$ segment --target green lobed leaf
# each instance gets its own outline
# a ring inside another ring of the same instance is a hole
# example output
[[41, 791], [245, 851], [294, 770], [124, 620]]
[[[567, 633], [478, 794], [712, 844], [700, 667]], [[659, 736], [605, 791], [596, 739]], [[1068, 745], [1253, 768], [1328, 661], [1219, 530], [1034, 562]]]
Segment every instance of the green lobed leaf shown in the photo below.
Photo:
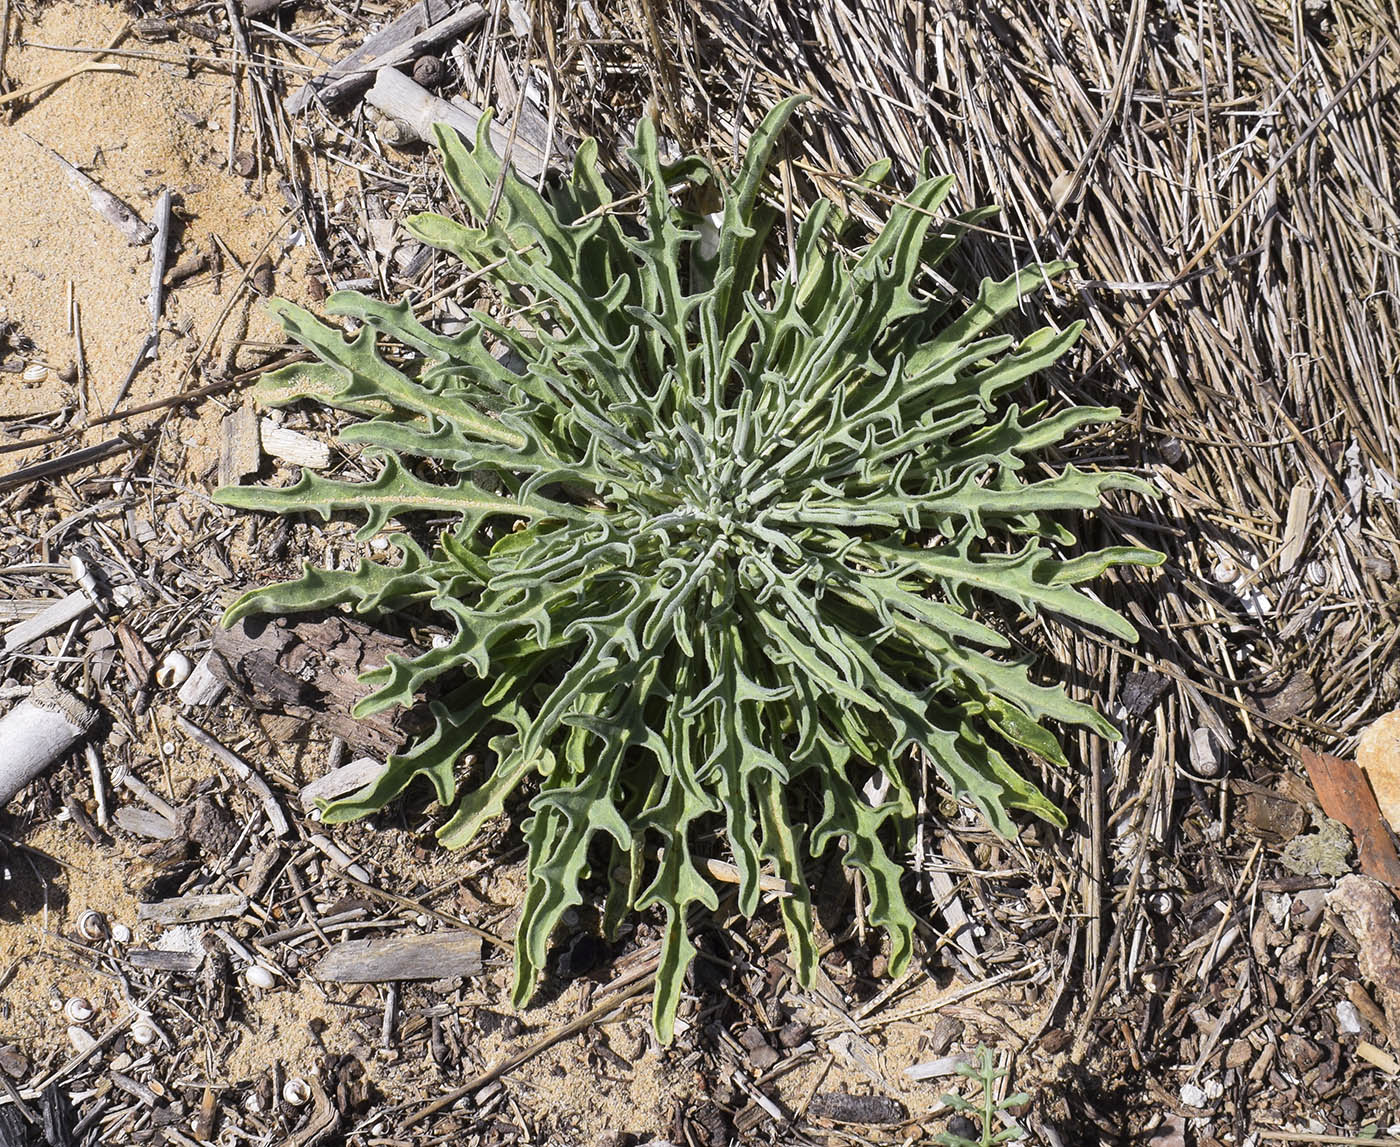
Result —
[[[701, 851], [717, 832], [738, 873], [733, 902], [745, 916], [762, 910], [765, 876], [786, 883], [779, 907], [799, 981], [810, 985], [817, 971], [807, 860], [835, 847], [865, 882], [868, 917], [889, 935], [889, 966], [896, 975], [913, 958], [915, 927], [900, 886], [916, 807], [914, 755], [1005, 835], [1023, 812], [1063, 826], [1064, 814], [1027, 778], [1027, 757], [1067, 767], [1054, 725], [1118, 735], [1108, 720], [1014, 655], [995, 615], [1045, 611], [1131, 641], [1134, 627], [1081, 586], [1118, 567], [1157, 564], [1162, 555], [1132, 546], [1077, 553], [1068, 523], [1114, 491], [1152, 493], [1137, 475], [1044, 465], [1044, 451], [1118, 415], [1111, 407], [1022, 407], [1009, 396], [1074, 345], [1080, 324], [1010, 339], [996, 324], [1071, 265], [1035, 264], [963, 296], [929, 277], [986, 209], [950, 214], [951, 178], [925, 174], [869, 242], [833, 232], [850, 221], [836, 205], [820, 201], [798, 225], [790, 252], [774, 253], [770, 166], [800, 96], [768, 114], [732, 175], [696, 157], [664, 163], [656, 127], [644, 118], [630, 152], [638, 195], [612, 190], [586, 140], [570, 173], [542, 193], [513, 174], [491, 150], [488, 116], [473, 143], [438, 127], [443, 169], [471, 221], [424, 213], [406, 221], [412, 235], [466, 262], [509, 312], [481, 307], [454, 336], [434, 331], [418, 305], [338, 291], [325, 305], [353, 334], [280, 300], [271, 310], [314, 359], [269, 372], [256, 393], [269, 406], [311, 400], [355, 415], [340, 443], [383, 459], [374, 479], [350, 482], [305, 473], [289, 487], [225, 487], [216, 500], [245, 510], [363, 516], [360, 541], [391, 528], [398, 564], [368, 560], [245, 593], [224, 619], [342, 607], [439, 626], [433, 647], [370, 671], [358, 714], [426, 702], [432, 731], [389, 761], [373, 784], [323, 809], [328, 824], [373, 814], [423, 776], [448, 812], [438, 839], [463, 848], [518, 794], [527, 799], [527, 881], [515, 941], [516, 1004], [531, 999], [557, 925], [594, 879], [607, 885], [603, 924], [611, 935], [631, 911], [659, 908], [664, 917], [653, 1021], [669, 1040], [693, 955], [690, 916], [720, 903]], [[413, 540], [414, 529], [449, 521], [430, 551]], [[872, 165], [856, 186], [883, 180], [889, 165]]]

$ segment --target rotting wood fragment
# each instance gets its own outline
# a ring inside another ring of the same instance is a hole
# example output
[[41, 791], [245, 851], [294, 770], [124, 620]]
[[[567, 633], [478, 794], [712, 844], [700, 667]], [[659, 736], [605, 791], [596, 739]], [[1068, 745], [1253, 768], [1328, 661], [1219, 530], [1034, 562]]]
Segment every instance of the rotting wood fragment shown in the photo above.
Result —
[[261, 444], [257, 415], [251, 405], [245, 404], [224, 417], [220, 427], [220, 447], [218, 479], [220, 485], [237, 485], [246, 475], [257, 473], [261, 459]]
[[874, 1124], [887, 1124], [900, 1122], [907, 1118], [907, 1111], [902, 1103], [889, 1097], [857, 1095], [839, 1091], [818, 1093], [813, 1097], [808, 1109], [808, 1114], [814, 1117], [845, 1123]]
[[248, 898], [241, 894], [219, 893], [191, 894], [151, 903], [143, 903], [138, 906], [139, 920], [167, 925], [198, 922], [239, 916], [248, 909]]
[[346, 941], [331, 948], [317, 965], [314, 974], [320, 980], [341, 983], [366, 983], [403, 980], [428, 980], [475, 975], [482, 970], [481, 936], [467, 932], [444, 932], [400, 938]]
[[261, 618], [245, 619], [230, 629], [218, 628], [213, 632], [211, 668], [218, 677], [256, 707], [312, 721], [329, 734], [341, 737], [357, 751], [380, 759], [400, 749], [410, 737], [426, 732], [431, 725], [424, 710], [393, 708], [358, 720], [350, 715], [354, 704], [371, 691], [357, 680], [364, 671], [385, 664], [390, 653], [410, 659], [423, 652], [411, 642], [384, 633], [359, 619], [334, 615], [323, 619], [284, 624]]
[[129, 949], [124, 955], [125, 959], [135, 967], [156, 971], [192, 974], [198, 970], [204, 961], [204, 953], [150, 948]]

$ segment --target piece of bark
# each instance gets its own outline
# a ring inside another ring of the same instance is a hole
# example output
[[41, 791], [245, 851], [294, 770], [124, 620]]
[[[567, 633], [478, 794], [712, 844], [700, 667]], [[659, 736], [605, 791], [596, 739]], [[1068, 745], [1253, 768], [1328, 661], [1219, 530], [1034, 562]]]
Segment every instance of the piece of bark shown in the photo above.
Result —
[[0, 720], [0, 807], [5, 804], [48, 767], [61, 759], [91, 728], [97, 719], [98, 711], [82, 699], [45, 679]]
[[[439, 98], [393, 67], [384, 67], [377, 72], [374, 85], [366, 96], [368, 102], [408, 128], [414, 138], [424, 142], [433, 142], [433, 124], [442, 123], [457, 131], [470, 144], [475, 142], [478, 124], [482, 113], [473, 107], [466, 108]], [[498, 154], [509, 154], [511, 163], [519, 175], [528, 180], [538, 179], [544, 169], [544, 156], [537, 147], [519, 134], [512, 140], [510, 130], [493, 120], [490, 130], [491, 144]]]
[[1400, 923], [1397, 919], [1394, 896], [1384, 883], [1366, 876], [1352, 874], [1342, 878], [1327, 898], [1328, 908], [1339, 914], [1358, 944], [1358, 962], [1362, 976], [1372, 984], [1387, 1021], [1387, 1036], [1393, 1049], [1400, 1049]]
[[224, 893], [192, 894], [138, 905], [138, 915], [140, 920], [166, 925], [190, 923], [240, 916], [248, 907], [248, 898], [242, 894]]
[[443, 932], [399, 938], [348, 941], [332, 946], [317, 965], [314, 974], [318, 980], [342, 983], [371, 983], [389, 980], [433, 980], [474, 975], [482, 971], [481, 938], [472, 932]]
[[179, 826], [161, 814], [127, 805], [119, 807], [112, 815], [113, 820], [119, 828], [138, 836], [158, 840], [171, 840], [179, 835]]
[[319, 76], [313, 78], [286, 100], [285, 107], [293, 115], [303, 111], [316, 97], [329, 107], [369, 85], [377, 68], [409, 62], [428, 49], [457, 38], [483, 21], [487, 12], [480, 3], [469, 3], [456, 10], [452, 0], [421, 0], [401, 16], [366, 39], [362, 45]]
[[257, 414], [251, 405], [246, 404], [224, 416], [221, 423], [218, 477], [220, 485], [236, 485], [244, 477], [257, 471], [261, 461], [261, 444]]
[[133, 966], [151, 970], [189, 974], [197, 972], [204, 961], [204, 953], [145, 948], [128, 950], [124, 956]]
[[900, 1122], [908, 1118], [907, 1110], [902, 1103], [889, 1097], [852, 1094], [842, 1091], [820, 1092], [813, 1096], [807, 1113], [815, 1117], [843, 1123], [874, 1124], [888, 1124]]
[[352, 707], [372, 690], [356, 680], [365, 671], [383, 666], [389, 652], [408, 658], [423, 652], [407, 640], [385, 634], [358, 619], [334, 615], [321, 620], [269, 622], [266, 618], [245, 619], [230, 629], [216, 628], [212, 640], [211, 671], [255, 707], [312, 721], [329, 734], [341, 737], [358, 752], [382, 758], [402, 747], [407, 739], [429, 729], [432, 720], [422, 707], [408, 710], [396, 707], [358, 720], [350, 715]]
[[1364, 873], [1383, 882], [1400, 896], [1400, 857], [1395, 840], [1381, 815], [1376, 799], [1362, 770], [1353, 762], [1327, 754], [1317, 754], [1304, 747], [1300, 749], [1300, 755], [1324, 812], [1330, 817], [1346, 825], [1355, 840], [1358, 858]]

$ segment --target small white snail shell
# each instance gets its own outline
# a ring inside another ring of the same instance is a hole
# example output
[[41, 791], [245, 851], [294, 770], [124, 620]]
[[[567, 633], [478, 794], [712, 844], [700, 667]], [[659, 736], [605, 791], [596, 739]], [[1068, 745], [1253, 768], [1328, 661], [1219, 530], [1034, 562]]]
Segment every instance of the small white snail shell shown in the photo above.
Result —
[[44, 363], [35, 362], [27, 365], [23, 372], [22, 377], [23, 381], [27, 383], [38, 383], [44, 381], [48, 373], [48, 368]]
[[311, 1089], [307, 1082], [299, 1077], [292, 1077], [287, 1080], [282, 1090], [282, 1096], [285, 1102], [293, 1106], [302, 1106], [311, 1098]]
[[1217, 563], [1212, 572], [1212, 577], [1217, 583], [1226, 585], [1233, 584], [1239, 577], [1239, 569], [1233, 561], [1227, 558]]
[[252, 964], [244, 972], [245, 980], [252, 986], [263, 989], [271, 989], [276, 982], [274, 973], [263, 964]]
[[147, 1046], [154, 1042], [158, 1036], [154, 1025], [150, 1020], [143, 1017], [133, 1021], [129, 1031], [129, 1037], [132, 1041], [141, 1046]]
[[116, 943], [123, 944], [129, 942], [132, 938], [132, 933], [130, 928], [124, 924], [120, 923], [112, 923], [110, 926], [110, 936]]
[[94, 942], [104, 939], [108, 934], [106, 919], [101, 912], [89, 908], [81, 914], [77, 923], [77, 931], [83, 939]]
[[79, 1024], [83, 1023], [91, 1019], [95, 1013], [95, 1009], [89, 1001], [81, 997], [69, 998], [64, 1006], [64, 1012], [68, 1019]]
[[192, 663], [183, 653], [172, 652], [165, 655], [155, 672], [155, 681], [160, 688], [167, 689], [180, 685], [188, 678], [192, 670]]

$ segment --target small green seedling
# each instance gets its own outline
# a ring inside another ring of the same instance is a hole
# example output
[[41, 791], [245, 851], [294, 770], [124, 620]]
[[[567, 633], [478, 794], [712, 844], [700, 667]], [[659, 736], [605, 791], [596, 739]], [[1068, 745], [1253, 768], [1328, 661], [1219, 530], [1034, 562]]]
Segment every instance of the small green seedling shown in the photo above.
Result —
[[997, 1083], [1007, 1075], [1007, 1069], [996, 1069], [994, 1052], [984, 1046], [979, 1046], [976, 1064], [960, 1063], [957, 1068], [959, 1074], [974, 1081], [980, 1090], [979, 1100], [975, 1104], [952, 1092], [940, 1097], [940, 1102], [974, 1121], [980, 1128], [979, 1138], [973, 1139], [951, 1132], [940, 1133], [935, 1141], [948, 1147], [992, 1147], [1021, 1139], [1025, 1132], [1013, 1122], [999, 1130], [995, 1127], [1000, 1113], [1026, 1104], [1031, 1100], [1027, 1094], [1017, 1093], [1000, 1100], [996, 1100]]

